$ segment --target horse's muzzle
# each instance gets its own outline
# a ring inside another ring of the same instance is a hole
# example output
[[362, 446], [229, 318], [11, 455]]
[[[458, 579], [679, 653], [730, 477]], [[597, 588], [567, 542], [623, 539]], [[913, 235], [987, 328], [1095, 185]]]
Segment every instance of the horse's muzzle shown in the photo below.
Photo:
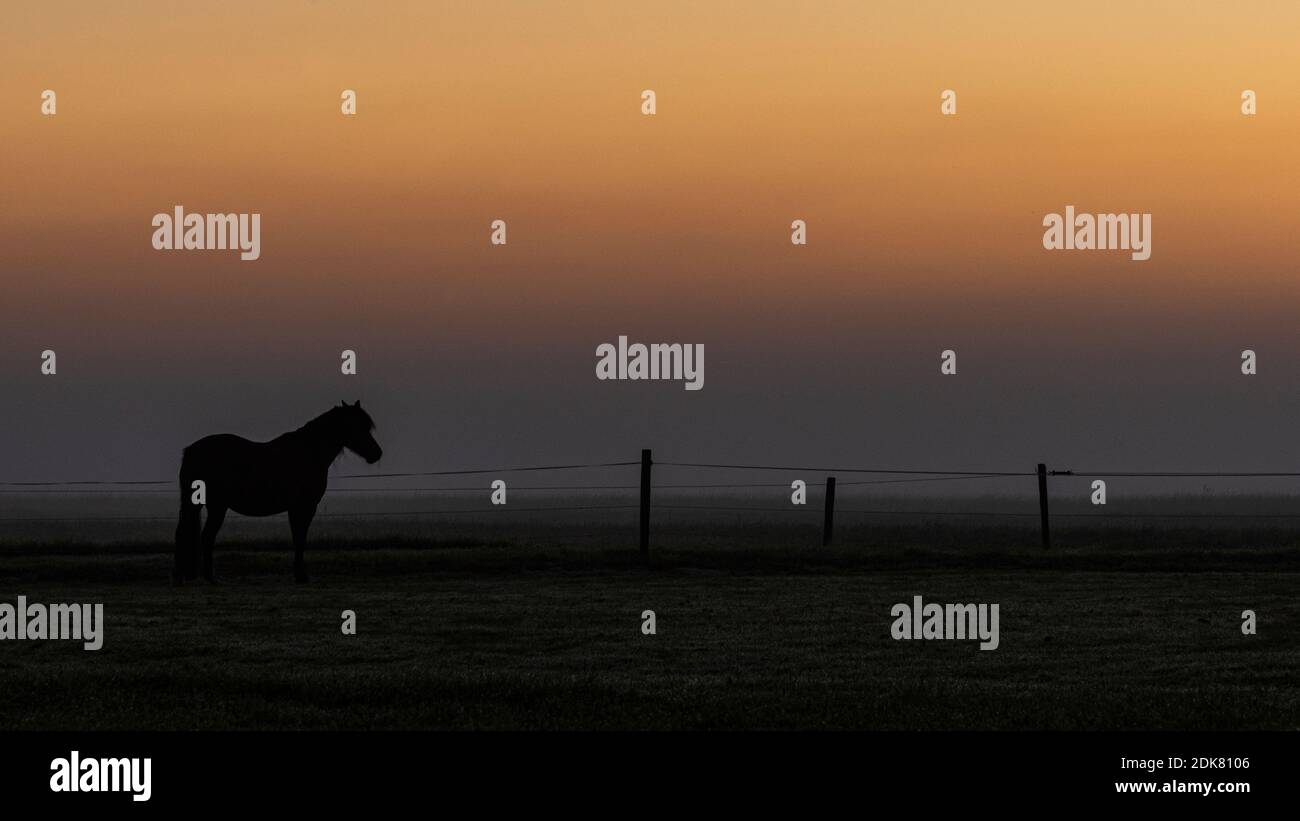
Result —
[[365, 461], [369, 464], [374, 464], [379, 461], [382, 457], [382, 449], [376, 449], [373, 455], [365, 457]]

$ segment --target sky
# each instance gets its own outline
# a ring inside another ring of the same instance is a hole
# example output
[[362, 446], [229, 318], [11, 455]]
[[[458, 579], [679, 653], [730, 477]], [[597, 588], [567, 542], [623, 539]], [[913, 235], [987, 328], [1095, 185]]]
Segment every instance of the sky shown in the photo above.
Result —
[[[650, 446], [658, 459], [1019, 471], [1040, 462], [1083, 470], [1295, 470], [1300, 386], [1296, 218], [1300, 213], [1300, 4], [1266, 2], [1031, 3], [841, 2], [317, 3], [7, 3], [0, 17], [0, 481], [172, 477], [183, 445], [215, 431], [270, 439], [341, 401], [360, 399], [376, 420], [388, 471], [633, 459]], [[155, 251], [150, 219], [180, 203], [189, 211], [261, 213], [261, 259], [245, 263], [228, 251]], [[1044, 250], [1042, 218], [1070, 205], [1083, 212], [1152, 213], [1152, 256]], [[704, 344], [706, 386], [596, 380], [596, 347], [618, 339]], [[507, 220], [508, 244], [489, 243], [492, 220]], [[341, 350], [357, 351], [358, 374], [340, 374]], [[1240, 374], [1244, 348], [1258, 352], [1259, 374]], [[340, 114], [341, 90], [357, 91], [357, 115]], [[808, 245], [790, 244], [793, 219], [807, 221]], [[58, 374], [40, 374], [42, 350], [57, 351]], [[957, 351], [958, 374], [940, 374], [942, 350]], [[40, 114], [42, 90], [57, 91], [57, 115]], [[1241, 115], [1242, 90], [1257, 92], [1258, 115]], [[942, 90], [957, 92], [957, 115], [940, 114]], [[641, 114], [642, 90], [657, 92], [657, 114]]]

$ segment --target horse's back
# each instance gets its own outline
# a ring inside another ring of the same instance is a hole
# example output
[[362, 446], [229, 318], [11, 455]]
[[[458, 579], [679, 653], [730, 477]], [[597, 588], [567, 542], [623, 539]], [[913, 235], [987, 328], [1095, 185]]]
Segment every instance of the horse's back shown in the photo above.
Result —
[[201, 463], [216, 461], [220, 462], [241, 461], [256, 457], [259, 446], [264, 447], [266, 443], [257, 443], [233, 434], [217, 434], [203, 437], [183, 449], [183, 465], [197, 466]]
[[251, 445], [260, 444], [234, 434], [224, 433], [206, 436], [192, 443], [184, 449], [186, 453], [211, 449], [220, 449], [230, 447], [240, 447]]

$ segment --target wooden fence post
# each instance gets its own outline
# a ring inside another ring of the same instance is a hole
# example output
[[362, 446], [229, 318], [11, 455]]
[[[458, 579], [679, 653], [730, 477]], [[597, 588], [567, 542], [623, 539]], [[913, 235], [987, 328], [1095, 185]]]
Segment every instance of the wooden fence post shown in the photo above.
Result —
[[1049, 549], [1051, 544], [1047, 488], [1047, 469], [1044, 463], [1038, 463], [1037, 469], [1040, 515], [1042, 538], [1042, 545], [1044, 549]]
[[835, 477], [827, 477], [825, 488], [824, 511], [823, 542], [823, 546], [828, 546], [832, 543], [833, 523], [833, 517], [835, 497], [835, 489], [836, 481]]
[[652, 462], [650, 449], [643, 449], [641, 455], [640, 492], [639, 544], [642, 557], [648, 561], [649, 555], [649, 530], [651, 487], [651, 468]]

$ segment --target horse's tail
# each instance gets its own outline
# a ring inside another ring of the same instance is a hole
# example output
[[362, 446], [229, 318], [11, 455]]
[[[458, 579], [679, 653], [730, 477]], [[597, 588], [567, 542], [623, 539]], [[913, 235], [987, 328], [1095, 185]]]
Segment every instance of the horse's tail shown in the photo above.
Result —
[[179, 478], [180, 500], [179, 520], [175, 536], [175, 562], [172, 581], [177, 584], [197, 575], [200, 538], [200, 506], [193, 504], [190, 499], [190, 455], [188, 447], [183, 453], [182, 464]]

